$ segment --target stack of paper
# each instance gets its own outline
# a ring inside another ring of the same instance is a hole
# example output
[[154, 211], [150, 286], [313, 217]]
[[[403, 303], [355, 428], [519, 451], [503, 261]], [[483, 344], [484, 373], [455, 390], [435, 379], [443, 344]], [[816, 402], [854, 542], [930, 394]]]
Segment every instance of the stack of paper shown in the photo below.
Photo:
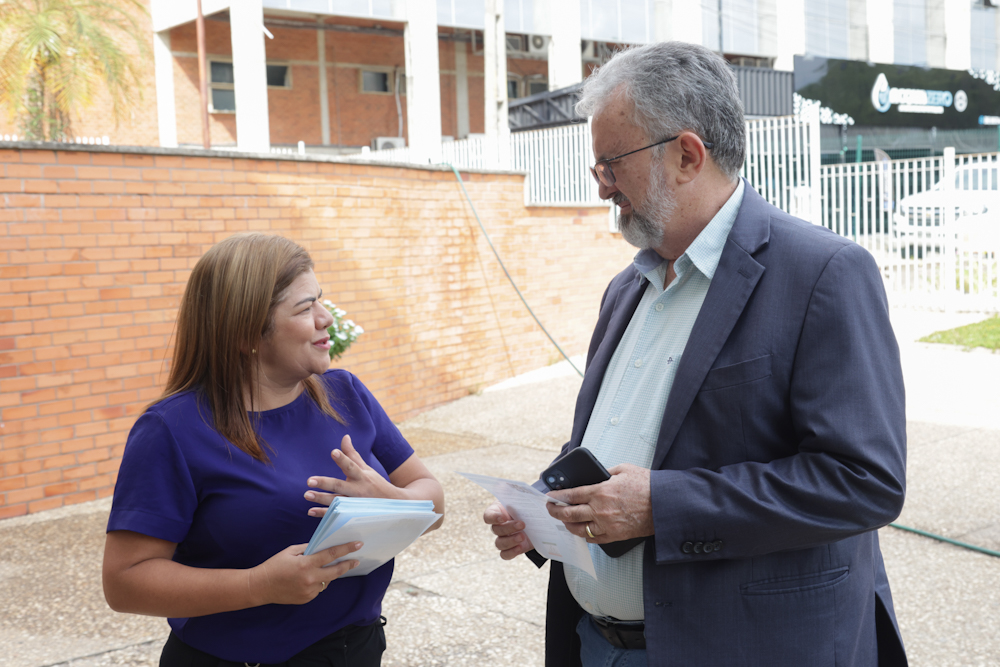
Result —
[[433, 524], [441, 515], [434, 512], [433, 501], [399, 500], [376, 498], [360, 498], [339, 496], [334, 499], [313, 535], [305, 551], [309, 555], [330, 547], [357, 541], [363, 542], [362, 548], [330, 563], [326, 566], [345, 560], [355, 559], [360, 561], [359, 565], [342, 576], [349, 577], [366, 575], [387, 562], [411, 544]]

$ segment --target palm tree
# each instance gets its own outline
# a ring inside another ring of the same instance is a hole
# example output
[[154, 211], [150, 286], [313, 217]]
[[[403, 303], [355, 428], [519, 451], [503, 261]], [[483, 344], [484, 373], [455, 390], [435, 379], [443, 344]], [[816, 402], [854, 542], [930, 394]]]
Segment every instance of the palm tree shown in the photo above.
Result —
[[139, 57], [148, 57], [147, 38], [137, 18], [148, 13], [141, 0], [0, 0], [0, 104], [6, 106], [12, 119], [19, 118], [24, 138], [36, 140], [60, 140], [69, 136], [71, 112], [91, 105], [102, 84], [109, 93], [116, 125], [142, 96], [137, 59], [122, 46], [135, 41]]

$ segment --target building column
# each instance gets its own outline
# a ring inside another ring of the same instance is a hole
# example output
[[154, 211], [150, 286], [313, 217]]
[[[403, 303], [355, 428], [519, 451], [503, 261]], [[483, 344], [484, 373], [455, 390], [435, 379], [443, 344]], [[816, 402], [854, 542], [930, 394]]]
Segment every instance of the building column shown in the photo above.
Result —
[[164, 147], [178, 147], [173, 64], [171, 49], [170, 30], [165, 30], [154, 34], [153, 44], [155, 79], [155, 87], [158, 122], [159, 146]]
[[230, 23], [233, 60], [236, 113], [237, 146], [239, 150], [257, 153], [268, 153], [270, 148], [268, 97], [266, 73], [266, 59], [264, 41], [262, 0], [241, 0], [230, 5]]
[[548, 45], [548, 90], [558, 90], [579, 83], [583, 80], [582, 69], [580, 0], [549, 0], [551, 38]]
[[455, 41], [454, 46], [454, 52], [456, 76], [456, 116], [457, 120], [456, 139], [466, 139], [470, 132], [469, 94], [468, 87], [467, 44], [463, 41]]
[[971, 3], [966, 0], [945, 0], [944, 12], [945, 32], [945, 68], [955, 70], [968, 70], [971, 66]]
[[848, 58], [856, 61], [868, 61], [869, 33], [867, 22], [867, 7], [869, 3], [864, 0], [848, 0]]
[[758, 23], [757, 34], [759, 53], [763, 56], [777, 57], [780, 39], [777, 30], [777, 14], [778, 0], [757, 0]]
[[672, 0], [672, 25], [670, 30], [669, 39], [678, 40], [701, 45], [703, 40], [703, 21], [701, 3], [688, 0]]
[[806, 32], [805, 9], [805, 0], [777, 0], [776, 4], [778, 41], [777, 46], [777, 56], [774, 63], [774, 70], [794, 71], [794, 55], [805, 55], [806, 51], [805, 36]]
[[319, 26], [317, 30], [318, 71], [321, 125], [321, 141], [324, 146], [330, 145], [330, 127], [327, 71], [324, 21], [321, 16], [317, 21]]
[[410, 157], [413, 162], [440, 161], [442, 136], [441, 125], [440, 76], [436, 5], [434, 0], [406, 0], [407, 23], [404, 30], [404, 40], [406, 83], [407, 135]]
[[866, 10], [868, 41], [868, 60], [876, 63], [891, 64], [895, 61], [894, 44], [894, 14], [893, 3], [888, 1], [881, 2], [869, 1], [866, 6]]
[[[999, 10], [988, 13], [993, 15], [995, 35], [1000, 36], [1000, 10]], [[994, 68], [998, 71], [1000, 71], [1000, 45], [998, 45], [996, 49], [996, 58]], [[1000, 131], [1000, 127], [998, 127], [998, 131]]]
[[508, 115], [506, 37], [503, 10], [504, 0], [485, 0], [484, 34], [484, 69], [486, 154], [485, 159], [488, 167], [506, 169], [510, 167], [510, 135]]

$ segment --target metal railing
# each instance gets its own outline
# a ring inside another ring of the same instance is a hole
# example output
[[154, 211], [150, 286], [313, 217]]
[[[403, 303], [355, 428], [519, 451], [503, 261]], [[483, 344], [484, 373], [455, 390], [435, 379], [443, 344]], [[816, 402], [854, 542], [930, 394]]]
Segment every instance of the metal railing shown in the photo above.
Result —
[[1000, 198], [998, 153], [955, 156], [953, 149], [946, 149], [944, 156], [863, 163], [825, 165], [820, 168], [820, 224], [866, 247], [879, 262], [892, 303], [987, 311], [1000, 310], [997, 255], [1000, 250]]

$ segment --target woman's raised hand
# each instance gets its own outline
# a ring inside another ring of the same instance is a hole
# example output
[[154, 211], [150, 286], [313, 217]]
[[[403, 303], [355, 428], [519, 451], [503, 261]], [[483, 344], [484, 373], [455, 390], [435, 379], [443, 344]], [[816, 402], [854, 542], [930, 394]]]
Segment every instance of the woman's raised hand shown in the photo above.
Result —
[[[329, 506], [336, 496], [394, 498], [405, 497], [400, 489], [384, 478], [367, 464], [353, 446], [350, 436], [346, 434], [342, 440], [340, 450], [334, 449], [331, 453], [332, 458], [345, 474], [346, 479], [342, 479], [320, 476], [309, 477], [307, 485], [318, 491], [306, 491], [305, 499]], [[309, 516], [323, 516], [327, 510], [326, 506], [309, 509]]]
[[362, 542], [354, 542], [335, 546], [310, 555], [304, 555], [307, 544], [293, 545], [276, 554], [261, 564], [247, 570], [247, 584], [254, 605], [275, 604], [304, 604], [311, 601], [325, 589], [330, 581], [338, 578], [358, 565], [360, 561], [348, 559], [329, 567], [323, 566], [362, 548]]

